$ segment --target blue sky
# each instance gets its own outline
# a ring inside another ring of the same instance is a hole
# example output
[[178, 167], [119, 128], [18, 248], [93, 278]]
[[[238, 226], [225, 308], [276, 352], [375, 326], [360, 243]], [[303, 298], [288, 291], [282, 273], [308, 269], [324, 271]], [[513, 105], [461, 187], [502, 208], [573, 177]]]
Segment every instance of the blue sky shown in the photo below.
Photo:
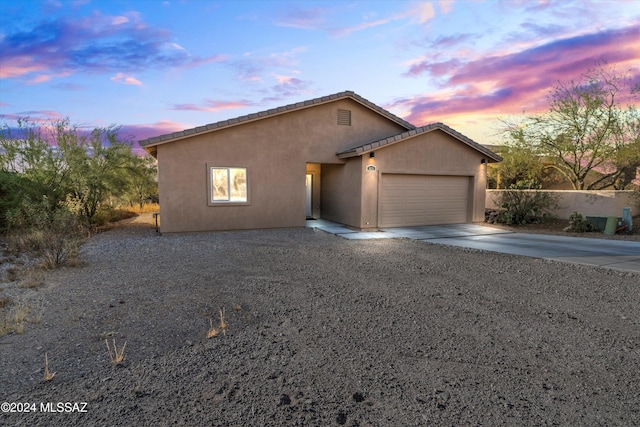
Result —
[[546, 96], [554, 83], [574, 79], [601, 60], [640, 83], [640, 1], [634, 0], [543, 0], [347, 1], [114, 0], [26, 1], [0, 3], [0, 122], [12, 126], [18, 117], [29, 117], [37, 122], [68, 117], [72, 123], [88, 127], [121, 125], [123, 134], [136, 140], [198, 126], [350, 89], [418, 126], [441, 121], [481, 143], [496, 143], [495, 130], [501, 117], [544, 109]]

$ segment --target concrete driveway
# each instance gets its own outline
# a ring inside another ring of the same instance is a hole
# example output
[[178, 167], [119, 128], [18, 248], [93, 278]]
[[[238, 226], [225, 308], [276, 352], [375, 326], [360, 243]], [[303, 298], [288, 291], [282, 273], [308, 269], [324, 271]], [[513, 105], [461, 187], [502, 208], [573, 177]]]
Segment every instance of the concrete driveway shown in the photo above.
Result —
[[363, 232], [350, 229], [343, 225], [323, 220], [309, 220], [306, 225], [349, 239], [407, 238], [432, 243], [463, 247], [574, 263], [598, 266], [627, 271], [640, 272], [640, 242], [558, 236], [537, 234], [517, 233], [482, 225], [470, 224], [388, 228], [375, 232]]

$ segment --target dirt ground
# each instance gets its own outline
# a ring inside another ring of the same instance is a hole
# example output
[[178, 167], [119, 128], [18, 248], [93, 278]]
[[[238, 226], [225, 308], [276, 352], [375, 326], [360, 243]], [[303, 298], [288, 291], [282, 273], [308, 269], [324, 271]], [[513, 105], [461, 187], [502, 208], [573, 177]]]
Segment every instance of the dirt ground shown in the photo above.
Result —
[[[45, 272], [41, 278], [27, 278], [27, 269], [9, 274], [5, 264], [22, 262], [5, 255], [0, 297], [7, 300], [1, 311], [6, 323], [19, 306], [28, 309], [21, 334], [14, 330], [0, 337], [0, 399], [3, 403], [0, 426], [168, 425], [271, 426], [589, 425], [640, 426], [640, 276], [634, 273], [428, 244], [405, 239], [353, 241], [310, 229], [297, 229], [158, 235], [145, 215], [90, 238], [82, 247], [78, 266]], [[124, 362], [112, 364], [105, 341], [124, 349]], [[210, 324], [218, 328], [223, 308], [226, 331], [207, 339]], [[44, 381], [46, 353], [53, 379]]]
[[569, 219], [563, 219], [551, 218], [543, 222], [518, 226], [508, 226], [500, 224], [490, 224], [491, 227], [503, 228], [518, 232], [542, 234], [551, 234], [575, 237], [592, 238], [616, 240], [640, 241], [640, 214], [632, 218], [632, 231], [622, 231], [613, 235], [608, 235], [601, 232], [565, 232], [564, 229], [569, 226]]

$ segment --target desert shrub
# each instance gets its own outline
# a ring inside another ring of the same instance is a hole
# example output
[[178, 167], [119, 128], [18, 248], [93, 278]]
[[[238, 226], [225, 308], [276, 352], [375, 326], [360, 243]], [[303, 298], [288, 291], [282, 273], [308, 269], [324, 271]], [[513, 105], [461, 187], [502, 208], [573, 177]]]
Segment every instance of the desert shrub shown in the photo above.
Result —
[[54, 268], [65, 264], [70, 256], [76, 256], [81, 241], [86, 233], [87, 227], [79, 213], [77, 205], [68, 199], [65, 203], [52, 206], [44, 196], [39, 202], [35, 202], [30, 199], [23, 200], [19, 207], [7, 213], [7, 217], [9, 225], [8, 242], [12, 251], [17, 252], [24, 252], [42, 259], [48, 268]]
[[126, 209], [106, 207], [100, 207], [96, 212], [91, 221], [93, 225], [100, 227], [108, 223], [112, 223], [120, 221], [129, 218], [137, 216], [135, 212]]
[[569, 218], [570, 222], [568, 227], [564, 228], [563, 231], [570, 232], [590, 232], [599, 231], [598, 227], [594, 224], [585, 218], [578, 212], [573, 212]]
[[0, 231], [6, 231], [8, 224], [8, 219], [6, 213], [19, 207], [25, 191], [23, 190], [26, 186], [28, 181], [24, 178], [20, 177], [17, 173], [13, 173], [0, 169]]
[[541, 222], [549, 216], [547, 211], [556, 206], [556, 200], [555, 196], [548, 192], [540, 191], [540, 186], [528, 181], [522, 181], [512, 185], [502, 193], [501, 200], [501, 206], [504, 211], [499, 216], [497, 221], [509, 225], [524, 225], [524, 224]]
[[160, 211], [160, 207], [158, 203], [156, 202], [146, 202], [141, 207], [138, 205], [130, 204], [132, 205], [126, 207], [126, 210], [138, 214], [143, 213], [154, 212], [158, 212]]

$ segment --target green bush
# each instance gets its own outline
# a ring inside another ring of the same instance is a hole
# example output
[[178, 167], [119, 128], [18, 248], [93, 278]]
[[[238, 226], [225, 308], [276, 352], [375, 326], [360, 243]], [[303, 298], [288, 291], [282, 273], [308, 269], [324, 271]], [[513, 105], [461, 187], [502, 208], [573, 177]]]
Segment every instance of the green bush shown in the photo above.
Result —
[[27, 180], [17, 174], [0, 169], [0, 232], [7, 230], [8, 222], [7, 213], [19, 207], [20, 204], [24, 196], [25, 191], [23, 189], [28, 186], [25, 184]]
[[497, 222], [503, 223], [509, 225], [522, 225], [532, 223], [542, 222], [549, 216], [547, 211], [556, 205], [556, 198], [549, 192], [539, 191], [540, 186], [528, 181], [521, 182], [511, 185], [508, 190], [502, 191], [501, 202], [501, 206], [504, 210], [499, 216]]
[[87, 227], [78, 211], [77, 205], [70, 201], [52, 208], [47, 198], [43, 197], [41, 201], [35, 202], [29, 199], [23, 200], [20, 206], [8, 212], [7, 217], [9, 226], [8, 239], [11, 250], [18, 252], [25, 252], [42, 259], [47, 268], [53, 268], [63, 265], [72, 257], [76, 255], [80, 244], [87, 231]]
[[573, 212], [569, 218], [570, 222], [568, 227], [564, 228], [563, 231], [570, 232], [590, 232], [599, 231], [598, 227], [594, 224], [585, 218], [578, 212]]

